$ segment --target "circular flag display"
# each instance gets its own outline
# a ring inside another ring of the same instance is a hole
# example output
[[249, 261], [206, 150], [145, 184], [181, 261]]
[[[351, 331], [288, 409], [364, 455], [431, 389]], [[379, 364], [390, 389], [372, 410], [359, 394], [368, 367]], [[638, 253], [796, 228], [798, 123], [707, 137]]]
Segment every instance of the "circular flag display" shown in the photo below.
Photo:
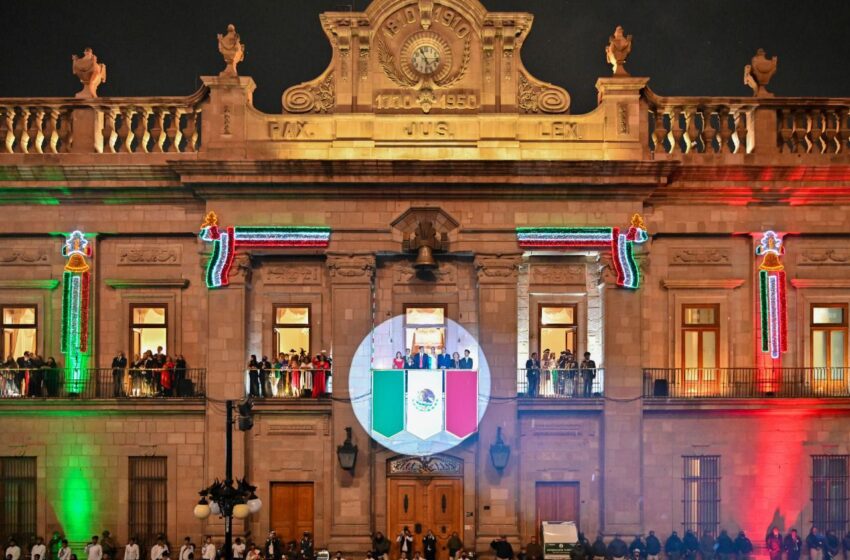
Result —
[[491, 378], [486, 358], [480, 350], [476, 339], [461, 325], [444, 317], [441, 308], [422, 309], [419, 317], [410, 313], [384, 321], [365, 337], [355, 353], [349, 374], [349, 390], [354, 412], [363, 428], [380, 444], [400, 454], [422, 456], [437, 454], [456, 446], [475, 433], [489, 403]]

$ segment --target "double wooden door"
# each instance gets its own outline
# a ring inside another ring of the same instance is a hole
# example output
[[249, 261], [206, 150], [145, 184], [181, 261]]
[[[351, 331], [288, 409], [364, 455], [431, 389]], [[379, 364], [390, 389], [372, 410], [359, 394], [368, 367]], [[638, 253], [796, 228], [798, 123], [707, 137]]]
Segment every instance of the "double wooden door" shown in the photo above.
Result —
[[387, 536], [393, 544], [392, 557], [397, 558], [400, 552], [395, 540], [406, 525], [413, 534], [414, 542], [413, 551], [423, 551], [422, 540], [429, 528], [437, 538], [437, 560], [448, 560], [447, 543], [453, 532], [463, 535], [463, 487], [461, 478], [423, 477], [419, 478], [388, 478], [388, 527]]
[[292, 540], [299, 542], [305, 530], [313, 535], [314, 501], [314, 488], [312, 482], [302, 483], [272, 483], [271, 492], [270, 527], [274, 530], [283, 543], [287, 543]]
[[574, 521], [578, 528], [580, 516], [579, 484], [575, 482], [537, 482], [535, 496], [536, 510], [536, 519], [535, 534], [541, 536], [543, 521]]

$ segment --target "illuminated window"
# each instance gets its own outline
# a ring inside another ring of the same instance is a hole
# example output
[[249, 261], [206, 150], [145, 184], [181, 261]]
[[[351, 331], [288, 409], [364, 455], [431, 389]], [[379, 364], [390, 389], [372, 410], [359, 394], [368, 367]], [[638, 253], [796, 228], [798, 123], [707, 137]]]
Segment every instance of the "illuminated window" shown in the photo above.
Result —
[[22, 547], [27, 543], [32, 542], [36, 535], [37, 508], [36, 495], [36, 457], [0, 457], [0, 533], [4, 539], [13, 538]]
[[568, 349], [574, 354], [578, 352], [577, 343], [576, 305], [570, 305], [564, 306], [542, 305], [539, 308], [539, 338], [540, 344], [539, 355], [543, 356], [543, 351], [548, 348], [555, 357], [559, 356], [561, 352]]
[[684, 509], [683, 522], [684, 530], [690, 530], [700, 536], [706, 531], [713, 535], [718, 535], [720, 512], [720, 456], [683, 456]]
[[274, 354], [276, 357], [279, 353], [290, 354], [293, 349], [297, 354], [303, 349], [306, 353], [311, 354], [311, 311], [309, 306], [275, 306], [274, 311]]
[[842, 304], [835, 305], [813, 305], [811, 309], [811, 330], [810, 334], [811, 350], [811, 364], [813, 368], [813, 378], [817, 381], [840, 381], [844, 379], [844, 375], [847, 364], [847, 341], [848, 337], [847, 312], [847, 306]]
[[167, 306], [160, 304], [135, 304], [130, 306], [131, 324], [131, 338], [133, 350], [133, 355], [142, 355], [149, 350], [155, 354], [158, 347], [162, 347], [165, 355], [168, 351]]
[[681, 329], [682, 351], [682, 367], [684, 371], [684, 381], [693, 383], [706, 382], [715, 382], [717, 378], [717, 369], [719, 365], [719, 343], [720, 339], [719, 308], [718, 304], [706, 304], [704, 305], [685, 305], [682, 309], [682, 324]]
[[850, 456], [844, 455], [817, 455], [813, 457], [812, 481], [813, 525], [819, 528], [822, 534], [829, 530], [835, 531], [838, 535], [845, 533], [848, 527], [848, 482], [850, 478], [848, 474], [848, 464]]
[[446, 314], [444, 306], [434, 306], [430, 307], [405, 307], [405, 320], [406, 348], [410, 349], [412, 353], [417, 353], [420, 346], [425, 349], [425, 353], [429, 353], [432, 346], [438, 352], [445, 347], [446, 323]]
[[167, 491], [167, 457], [145, 456], [143, 457], [129, 457], [129, 534], [135, 536], [139, 545], [142, 550], [148, 550], [155, 544], [158, 534], [166, 534], [168, 530], [167, 519], [168, 496]]
[[27, 352], [36, 353], [37, 345], [37, 312], [35, 306], [0, 306], [0, 331], [2, 331], [2, 359], [10, 357], [17, 359]]

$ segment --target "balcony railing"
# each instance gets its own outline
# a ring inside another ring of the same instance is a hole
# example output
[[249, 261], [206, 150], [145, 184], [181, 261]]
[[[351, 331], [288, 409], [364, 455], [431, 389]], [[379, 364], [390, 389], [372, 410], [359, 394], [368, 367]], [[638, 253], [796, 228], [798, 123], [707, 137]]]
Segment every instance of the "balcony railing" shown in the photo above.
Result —
[[584, 369], [530, 369], [520, 368], [517, 371], [517, 396], [528, 398], [546, 398], [561, 399], [584, 398], [601, 398], [604, 394], [604, 368]]
[[327, 398], [332, 394], [333, 368], [323, 368], [321, 369], [284, 369], [256, 370], [246, 369], [244, 373], [244, 387], [246, 396], [252, 395], [256, 398], [275, 399]]
[[160, 369], [145, 370], [141, 369], [114, 370], [110, 368], [98, 369], [86, 369], [76, 372], [69, 369], [57, 368], [43, 368], [39, 369], [0, 369], [0, 399], [38, 398], [43, 399], [93, 399], [198, 398], [205, 396], [206, 384], [206, 370], [198, 368], [175, 370], [170, 380], [164, 379]]
[[644, 370], [644, 382], [643, 397], [652, 399], [681, 398], [709, 399], [714, 398], [738, 399], [747, 398], [817, 398], [850, 397], [850, 368], [710, 368], [676, 369], [649, 368]]

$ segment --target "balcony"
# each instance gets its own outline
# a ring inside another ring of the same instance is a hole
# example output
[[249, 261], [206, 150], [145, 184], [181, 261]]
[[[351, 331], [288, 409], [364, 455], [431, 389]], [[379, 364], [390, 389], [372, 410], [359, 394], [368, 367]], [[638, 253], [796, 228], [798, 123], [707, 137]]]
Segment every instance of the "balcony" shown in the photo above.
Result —
[[700, 368], [696, 369], [644, 368], [643, 398], [656, 400], [671, 399], [749, 399], [782, 398], [850, 398], [850, 368]]
[[78, 399], [153, 400], [197, 399], [205, 397], [206, 385], [206, 369], [196, 368], [175, 371], [170, 388], [164, 384], [160, 370], [140, 370], [136, 369], [114, 370], [110, 368], [96, 369], [85, 369], [75, 373], [69, 369], [53, 369], [43, 368], [38, 370], [24, 369], [0, 369], [0, 401], [28, 399], [58, 399], [63, 400]]
[[255, 399], [286, 400], [329, 398], [332, 392], [333, 368], [328, 369], [287, 369], [253, 370], [245, 369], [244, 374], [244, 388], [246, 397], [252, 395]]
[[[601, 399], [604, 395], [604, 368], [586, 369], [551, 369], [530, 370], [523, 368], [517, 368], [517, 394], [519, 398], [538, 399], [576, 400], [581, 399]], [[531, 374], [536, 374], [537, 388], [529, 388], [529, 382], [533, 380]]]

